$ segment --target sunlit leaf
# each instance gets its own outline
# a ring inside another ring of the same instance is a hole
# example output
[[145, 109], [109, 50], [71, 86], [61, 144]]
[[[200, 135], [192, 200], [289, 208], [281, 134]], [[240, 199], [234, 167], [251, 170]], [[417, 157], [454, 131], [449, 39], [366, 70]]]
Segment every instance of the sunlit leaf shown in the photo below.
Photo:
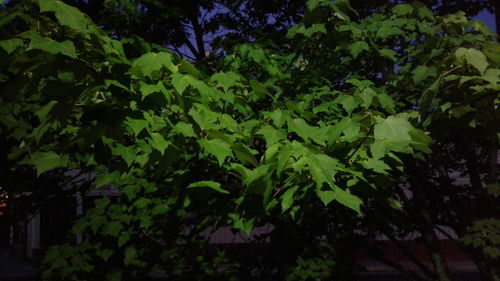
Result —
[[64, 166], [68, 164], [69, 158], [67, 155], [60, 155], [52, 151], [47, 152], [38, 152], [34, 153], [26, 163], [30, 164], [35, 166], [37, 172], [37, 176], [38, 176], [45, 172], [53, 169], [59, 167]]
[[204, 139], [198, 141], [201, 147], [208, 153], [216, 157], [220, 166], [224, 163], [224, 160], [228, 157], [232, 156], [232, 150], [230, 144], [220, 139], [212, 139], [210, 140]]
[[358, 41], [352, 44], [351, 44], [349, 48], [351, 53], [355, 58], [364, 51], [370, 50], [369, 49], [369, 45], [364, 41]]
[[221, 184], [217, 182], [211, 181], [201, 181], [193, 183], [192, 183], [187, 187], [190, 188], [202, 188], [206, 187], [223, 194], [229, 194], [229, 192], [228, 191], [221, 188]]
[[465, 58], [466, 61], [473, 66], [482, 74], [487, 68], [489, 64], [485, 55], [480, 51], [476, 49], [472, 48], [458, 48], [455, 52], [456, 57], [459, 58]]
[[154, 133], [150, 132], [151, 140], [150, 138], [151, 144], [151, 145], [159, 151], [160, 151], [161, 154], [164, 154], [165, 150], [171, 143], [171, 141], [166, 140], [162, 135], [158, 133]]
[[413, 8], [411, 5], [407, 4], [398, 4], [392, 8], [392, 12], [397, 15], [400, 16], [408, 15], [408, 14], [412, 13], [413, 9]]
[[293, 197], [298, 188], [298, 186], [294, 186], [290, 188], [281, 196], [281, 202], [282, 212], [284, 212], [290, 208], [293, 204], [294, 202]]
[[76, 8], [72, 6], [68, 5], [62, 1], [58, 0], [38, 0], [40, 7], [40, 12], [53, 12], [61, 24], [82, 32], [85, 32], [90, 22], [85, 16], [85, 15]]
[[77, 58], [76, 50], [72, 42], [68, 40], [62, 41], [64, 42], [59, 42], [47, 37], [41, 37], [37, 32], [32, 32], [31, 36], [31, 40], [27, 50], [41, 50], [53, 54], [61, 54], [67, 56], [71, 58]]
[[12, 53], [13, 51], [24, 44], [23, 41], [17, 38], [13, 38], [13, 39], [4, 40], [0, 41], [0, 47], [4, 49], [7, 53], [8, 54]]
[[156, 72], [160, 72], [164, 67], [172, 72], [176, 72], [178, 67], [173, 64], [171, 54], [164, 52], [160, 52], [156, 53], [152, 51], [151, 53], [147, 53], [143, 55], [137, 59], [133, 62], [132, 66], [140, 70], [145, 76], [150, 77]]

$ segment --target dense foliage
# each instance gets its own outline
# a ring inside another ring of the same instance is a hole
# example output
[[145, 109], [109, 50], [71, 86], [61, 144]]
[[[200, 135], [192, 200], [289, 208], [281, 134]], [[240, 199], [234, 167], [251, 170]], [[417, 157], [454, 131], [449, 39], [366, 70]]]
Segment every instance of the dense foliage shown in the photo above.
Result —
[[[433, 256], [434, 269], [428, 274], [441, 280], [450, 278], [436, 245], [435, 225], [451, 226], [461, 237], [488, 280], [497, 280], [494, 264], [498, 261], [497, 183], [499, 48], [495, 35], [481, 22], [469, 20], [461, 13], [437, 17], [421, 3], [388, 6], [364, 18], [345, 1], [308, 1], [303, 19], [291, 27], [279, 43], [264, 40], [223, 47], [227, 57], [192, 64], [161, 46], [127, 34], [107, 33], [77, 9], [58, 0], [27, 1], [1, 11], [0, 28], [0, 136], [9, 154], [2, 157], [7, 171], [2, 183], [10, 193], [22, 193], [24, 187], [15, 180], [31, 174], [45, 180], [74, 171], [95, 175], [95, 188], [110, 185], [119, 188], [123, 196], [117, 203], [103, 197], [74, 227], [72, 232], [83, 236], [82, 243], [52, 247], [42, 267], [45, 280], [136, 280], [164, 270], [169, 277], [190, 280], [216, 280], [275, 276], [288, 280], [342, 278], [352, 270], [338, 249], [325, 241], [357, 239], [364, 242], [382, 233], [396, 240], [413, 231], [419, 231]], [[285, 236], [295, 243], [295, 249], [281, 247], [286, 253], [282, 263], [269, 262], [265, 253], [253, 264], [228, 257], [222, 250], [206, 255], [207, 235], [221, 226], [248, 233], [255, 227], [271, 224], [275, 227], [264, 243], [286, 245]], [[472, 179], [462, 192], [450, 191], [451, 179], [446, 180], [449, 171], [465, 171]], [[450, 212], [434, 210], [433, 199], [442, 205], [469, 202], [475, 211], [464, 215], [453, 205]], [[478, 211], [485, 203], [493, 206]]]

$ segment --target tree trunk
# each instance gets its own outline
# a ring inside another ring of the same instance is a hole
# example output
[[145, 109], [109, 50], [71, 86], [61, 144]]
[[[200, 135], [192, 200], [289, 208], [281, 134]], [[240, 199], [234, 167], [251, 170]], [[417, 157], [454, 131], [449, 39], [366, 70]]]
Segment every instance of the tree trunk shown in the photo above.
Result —
[[204, 33], [203, 32], [203, 28], [198, 20], [198, 16], [199, 15], [195, 14], [190, 19], [195, 37], [195, 41], [197, 45], [198, 54], [197, 59], [202, 59], [206, 57], [205, 46], [204, 47], [203, 37]]
[[427, 185], [425, 181], [425, 175], [421, 173], [421, 171], [416, 162], [410, 161], [408, 163], [408, 168], [413, 171], [409, 172], [415, 176], [409, 180], [414, 191], [413, 195], [413, 199], [415, 202], [415, 217], [418, 221], [418, 230], [421, 234], [425, 245], [429, 252], [436, 276], [438, 281], [452, 281], [449, 269], [440, 251], [440, 247], [438, 238], [435, 232], [434, 226], [429, 209], [430, 208], [426, 200], [424, 190]]
[[442, 281], [451, 281], [449, 269], [440, 252], [439, 241], [435, 233], [433, 228], [431, 229], [427, 229], [422, 232], [424, 243], [425, 243], [431, 257], [432, 262], [437, 276], [437, 280]]
[[495, 263], [493, 262], [489, 262], [487, 258], [482, 254], [476, 254], [474, 249], [467, 248], [470, 250], [468, 255], [469, 255], [478, 268], [481, 276], [481, 280], [488, 281], [500, 281], [500, 271], [495, 267]]

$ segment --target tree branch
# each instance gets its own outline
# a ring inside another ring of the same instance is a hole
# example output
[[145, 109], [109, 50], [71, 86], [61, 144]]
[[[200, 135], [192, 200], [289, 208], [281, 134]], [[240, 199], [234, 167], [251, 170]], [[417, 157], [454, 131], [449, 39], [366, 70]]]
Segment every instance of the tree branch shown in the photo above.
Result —
[[184, 42], [189, 49], [193, 54], [196, 57], [194, 58], [198, 58], [199, 56], [198, 50], [195, 47], [192, 43], [187, 36], [184, 36]]
[[374, 259], [379, 261], [388, 266], [414, 279], [415, 280], [423, 281], [427, 281], [427, 279], [412, 271], [406, 268], [400, 264], [396, 262], [390, 260], [382, 256], [378, 251], [373, 249], [372, 246], [367, 246], [370, 247], [365, 253], [365, 254]]
[[384, 232], [384, 233], [397, 248], [406, 256], [421, 270], [429, 277], [434, 278], [436, 277], [436, 275], [433, 271], [414, 256], [402, 243], [393, 236]]
[[193, 27], [196, 43], [198, 48], [198, 55], [196, 56], [199, 60], [205, 57], [205, 49], [203, 39], [203, 29], [201, 25], [198, 20], [197, 14], [195, 15], [191, 15], [190, 20]]

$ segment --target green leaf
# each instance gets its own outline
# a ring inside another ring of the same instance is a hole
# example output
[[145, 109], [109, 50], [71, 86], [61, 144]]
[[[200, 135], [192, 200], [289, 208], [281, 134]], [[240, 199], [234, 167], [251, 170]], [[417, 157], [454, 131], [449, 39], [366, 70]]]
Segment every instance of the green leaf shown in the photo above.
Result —
[[295, 159], [299, 159], [300, 157], [304, 156], [309, 153], [314, 153], [310, 151], [310, 147], [309, 147], [305, 145], [308, 145], [303, 142], [298, 141], [294, 140], [291, 144], [292, 148], [292, 155]]
[[49, 103], [45, 105], [36, 112], [37, 117], [38, 117], [40, 122], [42, 123], [45, 121], [48, 114], [50, 112], [54, 105], [55, 105], [59, 102], [57, 101], [50, 101]]
[[317, 6], [321, 5], [325, 5], [329, 3], [329, 1], [321, 0], [308, 0], [307, 3], [307, 7], [309, 11], [311, 11], [317, 7]]
[[329, 132], [330, 142], [335, 142], [340, 136], [347, 126], [349, 125], [351, 118], [347, 117], [345, 117], [339, 121], [333, 126], [330, 127]]
[[315, 127], [310, 126], [306, 123], [304, 119], [300, 118], [294, 118], [296, 119], [289, 120], [288, 124], [289, 130], [289, 132], [294, 132], [298, 135], [305, 141], [307, 141], [315, 132]]
[[250, 80], [250, 85], [252, 89], [252, 90], [251, 94], [257, 96], [255, 97], [264, 98], [265, 96], [269, 96], [272, 97], [267, 88], [262, 84], [255, 80]]
[[67, 165], [69, 161], [69, 157], [67, 155], [61, 156], [52, 151], [47, 152], [36, 152], [30, 156], [30, 159], [25, 163], [34, 165], [37, 171], [37, 176], [38, 176], [46, 171], [51, 170], [55, 168]]
[[409, 133], [413, 128], [406, 118], [399, 116], [390, 116], [385, 119], [379, 119], [375, 125], [374, 132], [375, 140], [379, 142], [383, 145], [385, 152], [393, 151], [402, 152], [407, 152], [409, 143], [412, 139]]
[[321, 190], [317, 190], [317, 195], [326, 207], [331, 201], [333, 201], [335, 198], [335, 192], [330, 190], [326, 191]]
[[216, 157], [221, 167], [224, 162], [225, 158], [228, 157], [232, 156], [232, 152], [230, 144], [220, 139], [212, 139], [210, 140], [204, 139], [198, 141], [201, 147], [208, 153]]
[[106, 209], [106, 208], [111, 202], [112, 201], [108, 199], [110, 198], [106, 196], [105, 197], [98, 199], [94, 201], [96, 209], [100, 209], [102, 210]]
[[95, 215], [90, 217], [90, 225], [92, 230], [95, 235], [99, 229], [106, 223], [106, 218], [105, 216]]
[[396, 58], [397, 53], [393, 50], [385, 48], [379, 51], [379, 52], [381, 56], [388, 58], [394, 62], [398, 61], [397, 60], [397, 56]]
[[422, 18], [434, 19], [434, 16], [432, 12], [429, 8], [425, 7], [420, 7], [417, 9], [419, 14]]
[[147, 207], [152, 201], [150, 198], [142, 197], [140, 197], [134, 202], [133, 206], [134, 206], [140, 209]]
[[166, 127], [167, 125], [167, 118], [163, 118], [156, 115], [152, 115], [146, 111], [143, 111], [143, 115], [145, 120], [147, 120], [151, 130], [154, 131], [158, 131]]
[[294, 186], [290, 188], [281, 196], [281, 204], [283, 214], [286, 210], [287, 210], [292, 206], [294, 202], [293, 197], [298, 188], [298, 186]]
[[354, 58], [357, 58], [359, 54], [363, 52], [364, 51], [368, 51], [369, 49], [369, 45], [364, 41], [358, 41], [350, 45], [349, 49]]
[[238, 159], [244, 164], [250, 164], [254, 166], [258, 165], [257, 159], [256, 161], [254, 154], [257, 154], [257, 151], [251, 149], [247, 146], [243, 144], [239, 143], [235, 143], [232, 147], [233, 151]]
[[133, 62], [132, 67], [138, 69], [142, 72], [144, 76], [152, 78], [154, 73], [159, 72], [164, 68], [168, 68], [171, 72], [176, 73], [178, 69], [173, 63], [171, 54], [164, 52], [151, 52], [143, 55], [137, 59]]
[[239, 131], [238, 130], [238, 124], [234, 118], [227, 114], [223, 114], [218, 117], [219, 121], [222, 127], [226, 128], [233, 132]]
[[432, 152], [430, 148], [429, 147], [433, 142], [432, 138], [426, 134], [425, 133], [424, 131], [418, 129], [414, 129], [409, 131], [409, 135], [411, 136], [411, 140], [410, 144], [415, 148], [420, 150], [426, 153], [430, 153]]
[[158, 133], [154, 133], [150, 132], [151, 139], [150, 140], [151, 145], [159, 151], [163, 155], [165, 150], [172, 142], [165, 139], [162, 135]]
[[177, 72], [172, 75], [172, 84], [178, 93], [182, 95], [185, 89], [189, 86], [190, 82], [193, 78], [189, 75], [185, 75], [178, 72]]
[[190, 109], [188, 113], [190, 115], [191, 115], [196, 122], [200, 127], [202, 130], [215, 129], [219, 127], [218, 123], [217, 122], [219, 115], [215, 112], [211, 110], [204, 105], [200, 104], [195, 104], [195, 106]]
[[407, 4], [399, 4], [392, 8], [392, 12], [397, 15], [400, 16], [408, 15], [412, 13], [413, 12], [413, 8], [411, 5]]
[[196, 133], [194, 131], [192, 124], [180, 121], [174, 126], [171, 132], [171, 134], [181, 134], [185, 136], [186, 137], [197, 137]]
[[341, 104], [348, 114], [351, 114], [354, 109], [359, 105], [359, 102], [353, 96], [349, 95], [341, 95], [338, 99], [337, 97], [337, 102]]
[[421, 112], [425, 112], [429, 110], [434, 99], [434, 98], [438, 91], [441, 83], [441, 77], [438, 77], [420, 96], [418, 102], [420, 106], [420, 110]]
[[361, 213], [360, 207], [363, 202], [360, 198], [355, 195], [351, 194], [349, 190], [344, 190], [338, 187], [337, 186], [334, 190], [334, 199], [341, 204], [355, 211], [359, 214]]
[[49, 129], [51, 127], [51, 123], [49, 122], [46, 122], [42, 123], [37, 127], [33, 129], [32, 134], [36, 142], [38, 143], [45, 134]]
[[264, 159], [267, 161], [269, 161], [275, 157], [281, 146], [281, 144], [277, 143], [267, 148], [264, 155]]
[[245, 234], [249, 235], [253, 227], [254, 223], [254, 218], [250, 219], [241, 218], [239, 215], [240, 214], [230, 213], [229, 216], [233, 222], [233, 228], [242, 230]]
[[[257, 181], [265, 176], [269, 175], [269, 170], [271, 166], [271, 165], [267, 164], [265, 165], [261, 165], [258, 167], [254, 169], [249, 169], [244, 166], [240, 164], [233, 163], [231, 166], [231, 170], [236, 171], [240, 178], [245, 184], [249, 186], [258, 181]], [[259, 192], [264, 192], [264, 189], [259, 189]]]
[[155, 205], [155, 206], [152, 210], [152, 215], [162, 215], [166, 214], [169, 210], [171, 210], [170, 206], [167, 204], [162, 203]]
[[188, 79], [189, 85], [193, 86], [197, 91], [198, 89], [199, 96], [201, 96], [202, 100], [207, 101], [217, 101], [221, 99], [223, 99], [229, 102], [229, 103], [233, 103], [235, 98], [234, 94], [230, 92], [226, 93], [225, 94], [215, 88], [208, 85], [204, 82], [199, 80], [197, 80], [192, 77]]
[[164, 86], [162, 81], [160, 81], [156, 84], [154, 84], [140, 83], [140, 92], [143, 100], [148, 96], [153, 93], [161, 93], [169, 100], [170, 98], [168, 90]]
[[419, 84], [422, 81], [429, 77], [436, 77], [437, 75], [436, 69], [433, 67], [429, 67], [422, 65], [418, 65], [413, 71], [413, 77], [412, 77], [415, 84]]
[[318, 33], [322, 33], [326, 34], [327, 32], [325, 28], [324, 24], [313, 24], [312, 26], [306, 29], [301, 33], [305, 34], [303, 35], [310, 38], [313, 34]]
[[211, 181], [197, 181], [199, 182], [192, 183], [187, 187], [190, 188], [194, 188], [207, 187], [220, 193], [226, 194], [230, 194], [229, 193], [228, 191], [221, 188], [221, 184], [217, 182]]
[[264, 113], [264, 116], [272, 120], [274, 124], [277, 128], [281, 128], [290, 117], [290, 113], [289, 111], [281, 110], [274, 110], [276, 111], [268, 112]]
[[135, 248], [130, 246], [125, 249], [124, 265], [128, 265], [133, 264], [135, 263], [138, 257], [137, 252]]
[[135, 199], [141, 188], [141, 187], [136, 184], [129, 184], [131, 185], [127, 185], [120, 190], [121, 192], [127, 196], [128, 200], [132, 200]]
[[485, 72], [482, 76], [483, 79], [493, 85], [497, 85], [499, 83], [500, 79], [500, 69], [489, 69], [485, 71]]
[[375, 159], [379, 159], [383, 157], [384, 156], [386, 152], [385, 147], [383, 142], [376, 141], [370, 145], [370, 151], [372, 155]]
[[107, 184], [113, 183], [120, 179], [120, 174], [118, 171], [114, 171], [111, 173], [106, 173], [98, 174], [96, 177], [95, 184], [95, 188], [98, 188]]
[[390, 170], [390, 167], [384, 162], [379, 159], [374, 158], [370, 158], [361, 162], [361, 163], [365, 168], [370, 169], [378, 173], [385, 174], [387, 174], [387, 171]]
[[228, 89], [233, 86], [243, 86], [241, 85], [243, 84], [239, 83], [240, 77], [240, 76], [233, 72], [220, 72], [213, 74], [210, 80], [216, 82], [222, 86], [226, 93]]
[[149, 122], [147, 120], [141, 119], [133, 119], [129, 117], [128, 116], [124, 122], [124, 124], [131, 128], [134, 134], [134, 136], [138, 136], [140, 132], [144, 129], [149, 126]]
[[378, 120], [375, 126], [374, 133], [375, 139], [379, 140], [398, 141], [410, 141], [411, 139], [410, 134], [409, 136], [409, 131], [413, 129], [411, 125], [406, 118], [398, 116], [390, 116], [384, 119], [382, 118]]
[[60, 54], [65, 55], [72, 58], [76, 58], [77, 57], [75, 48], [72, 42], [68, 40], [61, 42], [56, 41], [52, 39], [46, 37], [42, 37], [37, 33], [32, 31], [31, 36], [31, 42], [26, 50], [41, 50], [53, 54]]
[[345, 122], [345, 124], [344, 128], [342, 132], [344, 135], [347, 141], [351, 142], [352, 141], [356, 139], [359, 135], [360, 129], [361, 129], [360, 124], [358, 121], [352, 118], [347, 118]]
[[252, 170], [247, 169], [247, 171], [245, 175], [245, 180], [244, 180], [247, 185], [249, 185], [253, 183], [259, 179], [269, 174], [268, 172], [269, 172], [270, 165], [262, 165]]
[[106, 261], [112, 256], [114, 252], [112, 250], [108, 249], [98, 249], [96, 253], [98, 257], [102, 258], [105, 262]]
[[117, 242], [118, 247], [121, 247], [130, 240], [130, 232], [128, 231], [122, 231], [119, 236]]
[[56, 17], [61, 24], [82, 32], [85, 32], [90, 22], [85, 16], [85, 15], [76, 8], [66, 4], [59, 0], [38, 0], [41, 12], [54, 12]]
[[314, 141], [316, 143], [322, 146], [325, 146], [327, 141], [335, 141], [332, 137], [333, 126], [327, 126], [325, 127], [313, 127], [313, 133], [310, 137], [310, 139]]
[[202, 79], [204, 76], [205, 75], [192, 64], [190, 62], [183, 59], [180, 64], [179, 67], [179, 72], [185, 73], [190, 75], [195, 78], [200, 79]]
[[269, 147], [278, 142], [281, 140], [286, 138], [286, 134], [282, 130], [273, 128], [273, 127], [268, 125], [263, 127], [256, 132], [256, 134], [261, 135], [263, 136], [266, 142], [266, 146]]
[[449, 14], [444, 16], [442, 16], [442, 21], [447, 24], [464, 24], [468, 22], [468, 20], [464, 12], [460, 11], [453, 14]]
[[[114, 40], [106, 36], [100, 35], [96, 37], [98, 37], [100, 45], [102, 48], [105, 54], [113, 61], [115, 61], [119, 63], [123, 63], [130, 64], [130, 62], [127, 58], [125, 52], [125, 51], [121, 42], [117, 40]], [[99, 30], [100, 32], [100, 29], [96, 29]]]
[[113, 154], [120, 156], [124, 159], [128, 166], [131, 166], [137, 156], [134, 147], [130, 146], [127, 147], [122, 145], [119, 145], [113, 149]]
[[346, 82], [355, 86], [361, 90], [362, 90], [369, 87], [374, 85], [374, 82], [370, 80], [361, 80], [353, 78], [351, 78], [346, 81]]
[[321, 187], [323, 183], [327, 182], [330, 186], [334, 186], [334, 177], [337, 164], [338, 166], [338, 161], [324, 154], [309, 153], [304, 157], [310, 172], [316, 183], [318, 187]]
[[300, 23], [300, 24], [295, 25], [288, 29], [286, 37], [289, 39], [295, 38], [294, 37], [298, 34], [303, 34], [303, 33], [305, 29], [304, 24]]
[[7, 53], [8, 54], [12, 53], [14, 50], [23, 45], [23, 41], [17, 38], [13, 38], [13, 39], [4, 40], [0, 41], [0, 47], [2, 47]]
[[116, 80], [105, 79], [104, 81], [105, 83], [105, 88], [108, 89], [112, 86], [111, 85], [115, 86], [124, 90], [127, 92], [130, 92], [130, 90], [129, 88], [118, 81]]
[[486, 42], [483, 47], [482, 50], [483, 53], [496, 65], [500, 64], [500, 44], [499, 44], [496, 42]]
[[364, 88], [363, 88], [359, 94], [359, 96], [363, 101], [363, 105], [365, 108], [369, 108], [372, 102], [374, 96], [378, 95], [377, 94], [372, 88], [368, 87]]
[[391, 36], [404, 34], [403, 30], [402, 30], [399, 28], [392, 26], [392, 21], [385, 21], [380, 28], [378, 28], [376, 35], [376, 36], [381, 38], [385, 40]]
[[467, 49], [465, 48], [458, 48], [455, 53], [455, 56], [460, 59], [464, 57], [466, 61], [473, 66], [482, 74], [484, 73], [488, 66], [489, 65], [486, 56], [480, 51], [476, 49], [472, 48]]
[[388, 112], [389, 113], [394, 114], [396, 113], [395, 108], [395, 103], [393, 99], [387, 94], [386, 93], [382, 93], [377, 95], [377, 98], [382, 108]]

